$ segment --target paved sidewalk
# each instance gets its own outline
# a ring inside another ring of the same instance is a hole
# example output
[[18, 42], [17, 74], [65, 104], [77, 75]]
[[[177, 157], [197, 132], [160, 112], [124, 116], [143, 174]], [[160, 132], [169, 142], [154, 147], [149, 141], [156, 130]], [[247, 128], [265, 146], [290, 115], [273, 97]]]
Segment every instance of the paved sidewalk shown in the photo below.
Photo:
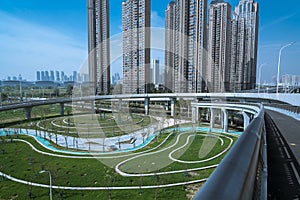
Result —
[[299, 164], [300, 162], [300, 122], [297, 120], [289, 116], [280, 113], [275, 111], [267, 110], [267, 112], [275, 123], [279, 130], [282, 135], [292, 151], [298, 162]]
[[272, 200], [275, 199], [300, 199], [300, 183], [299, 172], [300, 174], [299, 159], [300, 155], [299, 153], [300, 131], [300, 125], [299, 121], [287, 116], [277, 112], [268, 110], [265, 118], [266, 122], [267, 141], [268, 173], [268, 199]]

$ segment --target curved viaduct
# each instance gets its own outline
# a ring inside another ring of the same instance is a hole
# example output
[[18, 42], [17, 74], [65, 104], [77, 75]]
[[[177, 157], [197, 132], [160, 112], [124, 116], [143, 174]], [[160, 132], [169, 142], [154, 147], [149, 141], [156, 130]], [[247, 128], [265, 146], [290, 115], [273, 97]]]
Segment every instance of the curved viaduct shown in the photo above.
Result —
[[174, 116], [175, 103], [178, 98], [182, 98], [191, 99], [195, 102], [200, 102], [204, 101], [213, 102], [224, 102], [228, 101], [241, 102], [254, 102], [259, 103], [263, 102], [270, 103], [283, 103], [292, 105], [296, 106], [300, 106], [300, 94], [269, 94], [265, 93], [261, 94], [255, 93], [166, 93], [164, 94], [139, 94], [117, 95], [90, 96], [84, 97], [62, 98], [37, 101], [31, 101], [18, 104], [9, 105], [0, 107], [0, 111], [6, 111], [11, 110], [20, 109], [24, 108], [26, 113], [26, 118], [29, 119], [31, 118], [31, 111], [33, 107], [45, 105], [58, 104], [60, 105], [61, 115], [64, 115], [64, 104], [68, 103], [77, 102], [92, 102], [100, 100], [108, 100], [131, 101], [140, 101], [144, 102], [145, 108], [145, 114], [149, 114], [149, 101], [160, 101], [171, 102], [171, 116]]

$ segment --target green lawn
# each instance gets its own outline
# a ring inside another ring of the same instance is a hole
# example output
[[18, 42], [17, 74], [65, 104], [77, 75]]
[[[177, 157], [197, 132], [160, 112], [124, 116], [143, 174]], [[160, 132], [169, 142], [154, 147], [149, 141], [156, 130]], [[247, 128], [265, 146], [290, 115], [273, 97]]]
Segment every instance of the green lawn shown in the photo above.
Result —
[[[84, 137], [88, 138], [99, 137], [101, 133], [107, 137], [121, 136], [122, 135], [131, 133], [149, 126], [151, 124], [157, 122], [153, 119], [148, 116], [133, 114], [131, 116], [121, 115], [115, 115], [111, 113], [106, 113], [104, 118], [104, 115], [78, 115], [50, 118], [35, 122], [35, 125], [31, 127], [29, 125], [30, 123], [21, 124], [15, 127], [29, 128], [41, 130], [45, 130], [56, 134], [57, 133], [61, 135], [66, 135], [74, 137]], [[42, 128], [38, 127], [37, 124], [38, 123]]]
[[[123, 177], [115, 173], [114, 169], [105, 165], [97, 159], [74, 159], [53, 157], [40, 154], [32, 150], [27, 144], [19, 142], [0, 142], [0, 171], [17, 178], [39, 183], [49, 184], [49, 178], [47, 174], [39, 174], [39, 171], [45, 169], [51, 171], [53, 178], [53, 185], [70, 186], [92, 186], [90, 187], [127, 186], [153, 185], [196, 180], [208, 177], [213, 171], [213, 169], [198, 171], [191, 173], [182, 173], [145, 177]], [[186, 199], [186, 195], [190, 191], [186, 191], [184, 186], [161, 189], [126, 190], [108, 191], [65, 191], [53, 190], [55, 199], [59, 199], [58, 195], [62, 196], [62, 199], [110, 199], [144, 199], [154, 199], [155, 195], [159, 199]], [[28, 194], [31, 188], [30, 186], [19, 184], [6, 180], [0, 179], [0, 200], [5, 199], [29, 199]], [[199, 146], [207, 138], [199, 135], [190, 141], [189, 147], [186, 152], [178, 156], [181, 160], [199, 160]], [[205, 163], [193, 164], [171, 163], [166, 166], [156, 172], [199, 167], [208, 165], [217, 164], [221, 160], [223, 156]], [[44, 189], [36, 187], [32, 187], [32, 194], [37, 199], [48, 199], [48, 189]], [[153, 141], [144, 149], [136, 152], [148, 150], [155, 147], [170, 134], [166, 132], [158, 137], [158, 139]], [[229, 145], [229, 139], [224, 139], [225, 145], [221, 147], [218, 139], [214, 148], [206, 157], [216, 154]], [[157, 151], [174, 144], [176, 132], [167, 141], [167, 142], [154, 151]], [[18, 136], [18, 138], [25, 139], [33, 143], [35, 147], [46, 152], [50, 152], [39, 145], [31, 138], [24, 136]], [[141, 161], [138, 159], [125, 165], [132, 166], [128, 169], [132, 169]], [[185, 138], [194, 133], [183, 134], [182, 140], [177, 145], [181, 145], [186, 142]], [[156, 157], [147, 156], [140, 160], [150, 162]], [[127, 158], [126, 157], [111, 160], [116, 164]], [[164, 156], [171, 151], [167, 150], [164, 154], [158, 154]], [[160, 158], [164, 160], [169, 158]]]

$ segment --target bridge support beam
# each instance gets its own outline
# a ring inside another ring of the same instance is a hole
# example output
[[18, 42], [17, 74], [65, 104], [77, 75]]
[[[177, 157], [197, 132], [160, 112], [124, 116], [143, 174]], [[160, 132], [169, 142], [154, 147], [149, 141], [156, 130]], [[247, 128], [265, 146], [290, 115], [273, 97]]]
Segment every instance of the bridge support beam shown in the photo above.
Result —
[[199, 119], [199, 108], [196, 107], [192, 107], [192, 121], [193, 123], [197, 123]]
[[25, 109], [26, 117], [27, 120], [31, 119], [31, 117], [32, 107], [25, 107], [27, 108], [23, 108]]
[[225, 127], [224, 126], [224, 116], [221, 108], [220, 113], [219, 115], [218, 113], [218, 118], [220, 122], [221, 128]]
[[244, 129], [245, 131], [248, 126], [250, 122], [250, 118], [247, 113], [243, 111], [242, 114], [243, 112], [244, 124]]
[[207, 107], [205, 117], [206, 121], [209, 121], [209, 113], [210, 109], [208, 108]]
[[228, 132], [228, 111], [227, 110], [223, 108], [222, 110], [223, 114], [223, 130], [224, 132]]
[[60, 103], [60, 115], [63, 116], [64, 116], [64, 103]]
[[145, 110], [145, 115], [149, 115], [149, 98], [145, 98], [144, 104]]
[[174, 98], [172, 98], [171, 101], [171, 117], [174, 117], [175, 115], [175, 103], [176, 99]]
[[95, 114], [95, 101], [94, 100], [90, 102], [92, 103], [90, 104], [91, 106], [91, 114]]
[[212, 130], [214, 128], [215, 124], [215, 109], [214, 108], [210, 108], [210, 130]]
[[122, 111], [122, 99], [119, 99], [118, 102], [118, 108], [121, 113]]

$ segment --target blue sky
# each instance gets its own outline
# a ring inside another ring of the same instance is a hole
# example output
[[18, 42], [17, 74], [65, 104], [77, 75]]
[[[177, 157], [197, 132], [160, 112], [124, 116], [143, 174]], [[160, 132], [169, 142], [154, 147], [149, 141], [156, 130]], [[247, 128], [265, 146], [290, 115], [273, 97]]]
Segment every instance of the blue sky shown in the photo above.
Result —
[[[0, 0], [0, 79], [4, 79], [8, 76], [18, 76], [19, 73], [26, 79], [31, 80], [35, 80], [35, 71], [40, 70], [63, 70], [69, 74], [74, 70], [78, 70], [85, 61], [87, 56], [87, 27], [86, 0]], [[296, 44], [284, 50], [282, 56], [281, 73], [300, 74], [300, 7], [297, 0], [289, 0], [285, 2], [277, 0], [259, 0], [260, 12], [259, 46], [258, 57], [258, 66], [264, 63], [268, 63], [263, 69], [262, 80], [270, 81], [272, 77], [277, 74], [277, 68], [278, 52], [281, 46], [292, 41], [296, 41]], [[152, 0], [151, 5], [152, 15], [151, 19], [152, 26], [159, 27], [164, 27], [164, 12], [169, 0]], [[121, 32], [121, 6], [122, 0], [111, 0], [110, 6], [111, 12], [111, 34], [114, 35]], [[234, 7], [238, 4], [239, 0], [227, 0]], [[121, 71], [121, 67], [113, 66], [112, 73]], [[160, 53], [154, 52], [152, 57], [157, 58]]]

